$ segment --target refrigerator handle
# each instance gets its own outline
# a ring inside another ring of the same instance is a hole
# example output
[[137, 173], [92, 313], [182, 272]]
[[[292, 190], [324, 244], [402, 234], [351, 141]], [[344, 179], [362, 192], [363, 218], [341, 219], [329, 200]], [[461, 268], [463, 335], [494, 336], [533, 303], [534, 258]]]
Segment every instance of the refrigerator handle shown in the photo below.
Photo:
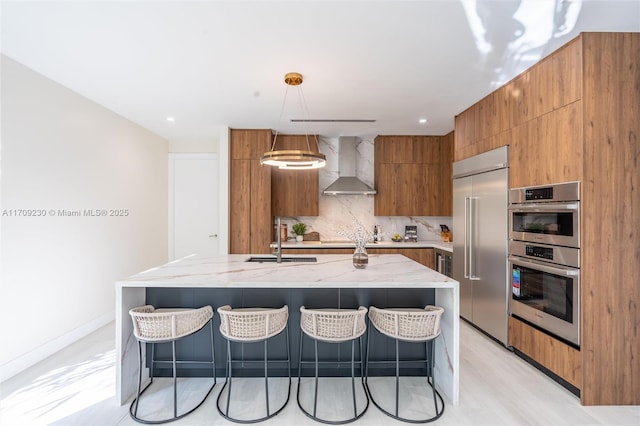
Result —
[[465, 201], [464, 208], [465, 208], [464, 215], [464, 227], [465, 225], [464, 234], [464, 249], [463, 251], [464, 255], [464, 259], [463, 263], [464, 267], [464, 278], [469, 278], [469, 274], [468, 267], [469, 269], [468, 257], [468, 253], [469, 247], [468, 243], [469, 237], [469, 219], [470, 215], [469, 208], [470, 197], [465, 197]]
[[474, 234], [474, 225], [477, 213], [477, 197], [469, 197], [469, 228], [470, 232], [469, 239], [469, 280], [480, 280], [480, 278], [476, 276], [475, 271], [474, 264], [475, 247], [473, 238]]

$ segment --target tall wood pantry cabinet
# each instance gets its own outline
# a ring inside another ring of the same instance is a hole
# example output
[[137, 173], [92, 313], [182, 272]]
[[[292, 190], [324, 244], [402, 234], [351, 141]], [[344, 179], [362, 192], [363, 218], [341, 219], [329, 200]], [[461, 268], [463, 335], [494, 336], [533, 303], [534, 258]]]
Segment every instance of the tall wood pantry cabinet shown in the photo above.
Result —
[[271, 130], [237, 129], [230, 129], [229, 146], [230, 163], [229, 220], [229, 253], [234, 254], [252, 253], [261, 254], [270, 252], [269, 244], [272, 240], [273, 232], [273, 223], [271, 211], [271, 167], [261, 165], [259, 159], [262, 154], [271, 148]]

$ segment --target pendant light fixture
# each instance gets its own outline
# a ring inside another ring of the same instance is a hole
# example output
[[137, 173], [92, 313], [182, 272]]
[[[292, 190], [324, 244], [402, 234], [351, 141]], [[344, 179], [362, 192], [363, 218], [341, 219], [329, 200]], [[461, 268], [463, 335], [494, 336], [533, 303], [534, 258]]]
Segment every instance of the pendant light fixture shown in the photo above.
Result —
[[[325, 155], [319, 152], [319, 146], [317, 136], [314, 135], [316, 148], [316, 151], [312, 151], [309, 141], [309, 136], [305, 127], [305, 133], [307, 145], [307, 150], [276, 150], [276, 144], [278, 131], [275, 132], [271, 150], [263, 154], [260, 159], [261, 164], [278, 167], [282, 169], [303, 170], [321, 168], [326, 165], [326, 159]], [[297, 87], [300, 104], [304, 109], [304, 113], [309, 116], [301, 85], [303, 81], [302, 75], [295, 72], [285, 74], [284, 80], [287, 85], [280, 114], [281, 120], [287, 97], [289, 86]]]

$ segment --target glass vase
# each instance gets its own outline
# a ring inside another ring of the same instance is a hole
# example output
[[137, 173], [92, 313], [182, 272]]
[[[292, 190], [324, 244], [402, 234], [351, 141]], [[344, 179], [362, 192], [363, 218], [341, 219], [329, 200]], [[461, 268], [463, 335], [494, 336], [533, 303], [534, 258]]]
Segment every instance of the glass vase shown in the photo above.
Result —
[[355, 268], [359, 269], [363, 269], [367, 267], [368, 263], [368, 255], [365, 246], [357, 246], [355, 251], [353, 255], [353, 264]]

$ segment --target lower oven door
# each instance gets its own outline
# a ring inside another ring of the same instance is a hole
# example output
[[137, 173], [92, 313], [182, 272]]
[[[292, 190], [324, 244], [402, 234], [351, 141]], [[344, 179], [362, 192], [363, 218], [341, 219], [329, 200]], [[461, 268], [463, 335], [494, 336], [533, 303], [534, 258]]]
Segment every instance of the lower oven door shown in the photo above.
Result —
[[509, 264], [511, 295], [509, 301], [509, 309], [511, 314], [536, 325], [552, 334], [579, 347], [580, 321], [580, 273], [579, 269], [526, 259], [515, 256], [509, 256]]

